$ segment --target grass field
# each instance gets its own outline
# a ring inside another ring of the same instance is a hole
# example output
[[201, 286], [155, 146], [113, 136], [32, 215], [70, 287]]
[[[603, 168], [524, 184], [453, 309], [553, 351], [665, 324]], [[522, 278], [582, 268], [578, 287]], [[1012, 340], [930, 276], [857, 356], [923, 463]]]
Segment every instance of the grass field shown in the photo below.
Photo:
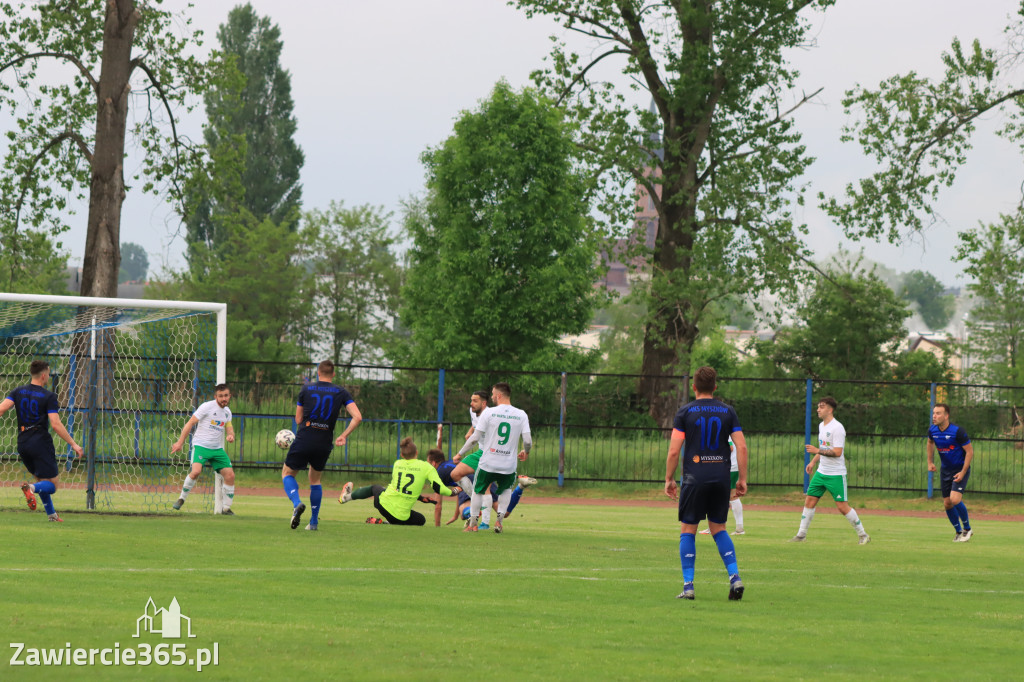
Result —
[[[929, 519], [862, 514], [873, 542], [860, 547], [846, 521], [835, 514], [818, 514], [806, 544], [787, 544], [799, 520], [792, 513], [747, 510], [747, 535], [734, 538], [747, 592], [742, 602], [727, 602], [727, 579], [712, 539], [698, 535], [696, 602], [674, 599], [681, 588], [677, 527], [672, 509], [521, 503], [503, 535], [462, 533], [459, 526], [414, 528], [365, 525], [363, 520], [374, 511], [368, 501], [340, 506], [326, 499], [319, 533], [287, 529], [288, 503], [282, 497], [240, 498], [236, 518], [196, 515], [141, 517], [67, 513], [64, 525], [46, 524], [41, 512], [0, 512], [0, 629], [8, 641], [32, 648], [142, 648], [142, 644], [185, 643], [187, 655], [217, 643], [219, 663], [198, 673], [191, 667], [62, 666], [60, 671], [9, 664], [14, 648], [4, 658], [0, 680], [61, 676], [65, 679], [362, 680], [521, 679], [525, 680], [854, 679], [1009, 679], [1020, 677], [1024, 592], [1020, 580], [1024, 535], [1020, 522], [975, 520], [976, 537], [970, 543], [952, 544], [952, 530], [941, 511]], [[136, 623], [151, 596], [159, 609], [177, 598], [196, 638], [175, 640], [148, 633], [135, 639]]]

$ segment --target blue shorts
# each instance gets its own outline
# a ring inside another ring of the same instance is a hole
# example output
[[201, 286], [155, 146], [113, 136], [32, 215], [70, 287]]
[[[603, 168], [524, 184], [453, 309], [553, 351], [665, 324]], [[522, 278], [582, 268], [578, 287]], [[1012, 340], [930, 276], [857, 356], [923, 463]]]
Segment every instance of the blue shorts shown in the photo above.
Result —
[[728, 478], [720, 481], [698, 482], [689, 477], [684, 477], [680, 488], [678, 518], [681, 523], [688, 524], [697, 524], [706, 518], [710, 522], [724, 524], [727, 520], [731, 493], [730, 488], [730, 482]]
[[940, 469], [941, 493], [943, 498], [948, 498], [953, 491], [963, 494], [970, 476], [971, 470], [969, 468], [960, 482], [953, 481], [954, 476], [962, 469], [948, 469], [942, 466]]
[[324, 470], [334, 444], [330, 443], [326, 446], [295, 440], [289, 449], [285, 461], [286, 466], [296, 471], [301, 471], [310, 467], [320, 473]]
[[56, 460], [56, 455], [52, 438], [49, 432], [27, 439], [19, 440], [18, 447], [19, 456], [29, 472], [38, 479], [52, 479], [57, 477], [59, 472]]

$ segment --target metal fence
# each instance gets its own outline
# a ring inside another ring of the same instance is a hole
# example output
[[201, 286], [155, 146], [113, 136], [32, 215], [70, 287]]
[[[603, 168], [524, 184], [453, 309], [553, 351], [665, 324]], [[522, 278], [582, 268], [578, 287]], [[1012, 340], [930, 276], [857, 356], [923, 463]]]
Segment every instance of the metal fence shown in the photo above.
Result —
[[[387, 472], [405, 435], [413, 436], [423, 452], [436, 441], [438, 423], [444, 424], [442, 448], [449, 457], [460, 447], [470, 425], [468, 400], [473, 391], [487, 389], [499, 380], [512, 385], [512, 403], [529, 413], [535, 446], [519, 472], [558, 483], [599, 481], [661, 485], [669, 430], [655, 423], [637, 390], [640, 376], [555, 372], [541, 373], [435, 369], [383, 366], [339, 367], [336, 380], [353, 394], [365, 420], [346, 445], [333, 453], [327, 468], [341, 472]], [[933, 493], [933, 476], [927, 472], [925, 450], [932, 405], [944, 401], [951, 406], [952, 421], [967, 429], [975, 446], [970, 492], [1024, 496], [1024, 443], [1017, 409], [1024, 406], [1024, 387], [945, 384], [720, 377], [717, 396], [736, 407], [749, 445], [749, 485], [796, 489], [806, 486], [804, 445], [816, 437], [815, 404], [826, 394], [840, 402], [836, 415], [848, 432], [846, 455], [850, 488]], [[227, 450], [236, 468], [281, 468], [285, 453], [273, 443], [279, 429], [294, 428], [295, 400], [303, 385], [316, 378], [315, 364], [255, 363], [228, 367], [236, 441]], [[160, 408], [158, 379], [128, 376], [125, 384], [138, 387], [138, 395], [123, 395], [125, 407], [115, 402], [99, 410], [108, 421], [130, 403], [134, 417], [120, 426], [124, 437], [97, 441], [97, 461], [131, 456], [141, 462], [167, 462], [168, 436], [177, 436], [189, 413]], [[689, 376], [674, 379], [679, 403], [689, 400]], [[195, 402], [212, 398], [212, 384], [199, 381]], [[69, 421], [84, 428], [91, 419], [77, 418]], [[12, 453], [0, 453], [0, 458], [17, 457]]]
[[[506, 380], [513, 388], [512, 403], [529, 413], [535, 446], [520, 472], [559, 483], [599, 481], [651, 484], [662, 483], [669, 430], [655, 423], [637, 392], [640, 376], [575, 373], [504, 372], [379, 366], [340, 367], [337, 382], [349, 388], [366, 419], [344, 450], [331, 457], [328, 467], [349, 472], [391, 468], [402, 436], [412, 435], [422, 448], [434, 442], [437, 423], [445, 424], [443, 448], [448, 456], [458, 450], [469, 427], [469, 399], [472, 392]], [[1024, 448], [1017, 406], [1024, 408], [1024, 387], [921, 383], [836, 381], [720, 377], [717, 395], [737, 409], [749, 446], [749, 484], [799, 489], [807, 484], [805, 444], [816, 442], [816, 403], [828, 394], [840, 401], [836, 415], [848, 432], [846, 455], [850, 488], [917, 492], [932, 496], [935, 482], [926, 465], [926, 436], [935, 402], [949, 403], [953, 421], [968, 430], [975, 448], [970, 491], [1024, 496]], [[279, 467], [284, 454], [273, 446], [273, 432], [293, 425], [295, 399], [304, 382], [315, 379], [315, 366], [263, 365], [240, 368], [231, 380], [238, 431], [247, 430], [233, 455], [240, 466]], [[689, 399], [690, 376], [674, 377], [680, 404]], [[270, 425], [255, 427], [259, 420], [268, 420]]]

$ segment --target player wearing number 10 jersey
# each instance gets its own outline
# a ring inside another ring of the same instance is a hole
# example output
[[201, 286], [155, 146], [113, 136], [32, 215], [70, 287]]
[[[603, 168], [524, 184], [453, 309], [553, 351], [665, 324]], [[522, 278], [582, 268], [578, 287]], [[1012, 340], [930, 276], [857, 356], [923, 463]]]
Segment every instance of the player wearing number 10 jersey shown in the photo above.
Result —
[[[334, 445], [343, 446], [347, 442], [347, 438], [362, 420], [361, 414], [354, 400], [347, 390], [332, 383], [335, 372], [334, 363], [327, 359], [318, 365], [318, 381], [303, 388], [298, 397], [295, 419], [298, 428], [296, 436], [288, 451], [282, 471], [283, 487], [293, 506], [291, 529], [297, 528], [306, 506], [301, 501], [295, 474], [308, 467], [310, 490], [311, 519], [305, 529], [318, 530], [318, 516], [322, 499], [321, 476]], [[342, 406], [352, 418], [348, 426], [335, 440], [334, 429]]]
[[677, 496], [675, 474], [684, 445], [681, 485], [678, 495], [679, 503], [678, 519], [681, 523], [680, 552], [684, 586], [679, 598], [694, 599], [693, 585], [696, 549], [695, 536], [699, 522], [705, 518], [730, 578], [729, 600], [740, 600], [745, 588], [740, 579], [734, 545], [725, 527], [729, 508], [731, 482], [730, 477], [731, 460], [729, 438], [735, 443], [739, 471], [735, 489], [737, 496], [746, 494], [747, 448], [737, 414], [732, 407], [714, 398], [713, 394], [717, 387], [717, 373], [712, 367], [701, 367], [694, 375], [693, 389], [696, 399], [680, 408], [675, 417], [666, 464], [665, 493], [675, 500]]

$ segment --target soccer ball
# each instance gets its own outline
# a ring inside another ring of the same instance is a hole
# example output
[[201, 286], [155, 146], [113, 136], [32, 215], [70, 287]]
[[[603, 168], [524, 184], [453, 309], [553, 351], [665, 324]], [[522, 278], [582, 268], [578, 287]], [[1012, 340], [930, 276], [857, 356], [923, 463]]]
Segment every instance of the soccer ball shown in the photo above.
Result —
[[291, 446], [295, 438], [295, 434], [291, 430], [285, 429], [278, 432], [275, 437], [276, 445], [280, 448], [286, 450]]

